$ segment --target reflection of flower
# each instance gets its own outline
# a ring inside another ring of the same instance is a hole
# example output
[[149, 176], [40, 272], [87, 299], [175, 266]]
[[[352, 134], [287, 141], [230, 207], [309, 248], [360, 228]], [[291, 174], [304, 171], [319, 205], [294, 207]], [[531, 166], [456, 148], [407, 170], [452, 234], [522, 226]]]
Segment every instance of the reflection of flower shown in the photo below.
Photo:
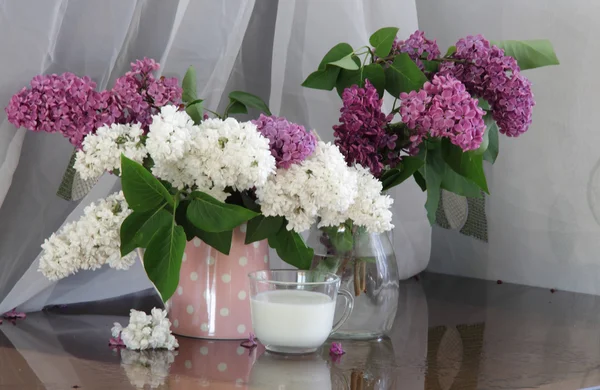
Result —
[[178, 343], [175, 337], [171, 333], [171, 324], [170, 320], [166, 318], [167, 312], [157, 308], [153, 308], [150, 316], [141, 311], [131, 310], [130, 317], [130, 321], [127, 327], [123, 328], [119, 323], [115, 323], [111, 331], [114, 339], [121, 338], [125, 346], [129, 349], [137, 350], [154, 349], [163, 349], [172, 350], [178, 348]]
[[131, 384], [140, 389], [149, 386], [154, 389], [165, 384], [169, 374], [170, 365], [173, 363], [177, 352], [163, 350], [141, 351], [140, 352], [123, 349], [120, 351], [121, 357], [121, 366], [124, 370]]

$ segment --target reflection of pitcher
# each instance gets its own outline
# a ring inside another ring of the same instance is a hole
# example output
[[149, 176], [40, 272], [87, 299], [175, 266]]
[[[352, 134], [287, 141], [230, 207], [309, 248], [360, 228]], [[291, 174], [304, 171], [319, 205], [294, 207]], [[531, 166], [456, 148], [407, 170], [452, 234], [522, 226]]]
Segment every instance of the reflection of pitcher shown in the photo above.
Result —
[[265, 348], [260, 346], [251, 351], [240, 346], [239, 341], [222, 340], [218, 341], [187, 338], [179, 338], [180, 347], [178, 351], [178, 355], [171, 367], [169, 381], [169, 388], [177, 390], [197, 389], [200, 385], [214, 389], [245, 388], [256, 354]]
[[264, 353], [257, 360], [252, 369], [250, 377], [250, 382], [251, 388], [262, 389], [273, 389], [277, 390], [285, 388], [287, 390], [323, 390], [332, 389], [330, 368], [327, 361], [318, 355], [290, 356], [277, 355], [268, 353]]
[[[352, 390], [361, 390], [374, 389], [381, 390], [386, 389], [395, 390], [399, 384], [395, 370], [395, 358], [393, 345], [390, 339], [383, 339], [379, 341], [362, 341], [344, 342], [344, 347], [346, 352], [339, 361], [332, 363], [332, 381], [335, 389], [341, 388]], [[327, 354], [328, 350], [324, 349], [323, 356]]]

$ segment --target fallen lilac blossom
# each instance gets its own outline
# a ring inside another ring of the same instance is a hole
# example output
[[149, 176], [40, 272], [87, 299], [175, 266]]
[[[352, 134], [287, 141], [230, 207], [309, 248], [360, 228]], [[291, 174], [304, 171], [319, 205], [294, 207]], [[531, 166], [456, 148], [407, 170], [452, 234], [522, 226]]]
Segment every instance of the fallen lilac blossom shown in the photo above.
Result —
[[346, 353], [345, 352], [343, 348], [341, 343], [334, 342], [331, 344], [330, 351], [330, 355], [339, 356], [340, 356]]
[[26, 318], [26, 314], [23, 312], [17, 312], [16, 309], [14, 309], [10, 311], [3, 314], [3, 318], [6, 319], [24, 319]]
[[241, 346], [245, 348], [253, 349], [254, 348], [257, 346], [257, 342], [253, 333], [250, 333], [248, 339], [241, 342], [240, 345]]

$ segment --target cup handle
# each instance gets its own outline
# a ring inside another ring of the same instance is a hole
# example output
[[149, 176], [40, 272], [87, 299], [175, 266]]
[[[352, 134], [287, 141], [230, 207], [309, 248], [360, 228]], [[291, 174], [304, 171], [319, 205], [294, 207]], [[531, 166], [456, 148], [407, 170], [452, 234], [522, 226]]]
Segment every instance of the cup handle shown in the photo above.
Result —
[[334, 325], [330, 335], [334, 333], [347, 321], [351, 314], [353, 310], [354, 302], [354, 298], [352, 294], [348, 291], [344, 289], [340, 289], [338, 292], [338, 296], [342, 296], [346, 302], [345, 309], [343, 314], [339, 321]]

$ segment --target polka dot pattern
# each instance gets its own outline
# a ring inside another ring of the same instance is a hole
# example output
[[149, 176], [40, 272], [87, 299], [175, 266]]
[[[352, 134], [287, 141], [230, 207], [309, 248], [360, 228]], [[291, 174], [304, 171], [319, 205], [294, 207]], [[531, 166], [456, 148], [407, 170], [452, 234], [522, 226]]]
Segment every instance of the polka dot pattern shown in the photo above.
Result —
[[180, 346], [177, 352], [177, 356], [170, 366], [168, 383], [167, 388], [210, 388], [228, 388], [247, 388], [252, 374], [252, 368], [257, 358], [265, 352], [262, 344], [251, 350], [241, 347], [239, 340], [222, 340], [218, 341], [194, 338], [187, 338], [180, 341]]
[[181, 266], [180, 284], [170, 301], [171, 305], [169, 317], [173, 324], [176, 319], [179, 327], [174, 327], [173, 332], [179, 335], [194, 337], [238, 340], [247, 338], [252, 329], [248, 292], [249, 288], [247, 273], [263, 269], [268, 261], [268, 245], [264, 240], [247, 245], [244, 244], [245, 234], [241, 228], [236, 228], [233, 233], [230, 255], [224, 255], [196, 238], [187, 244], [185, 251], [185, 261]]

